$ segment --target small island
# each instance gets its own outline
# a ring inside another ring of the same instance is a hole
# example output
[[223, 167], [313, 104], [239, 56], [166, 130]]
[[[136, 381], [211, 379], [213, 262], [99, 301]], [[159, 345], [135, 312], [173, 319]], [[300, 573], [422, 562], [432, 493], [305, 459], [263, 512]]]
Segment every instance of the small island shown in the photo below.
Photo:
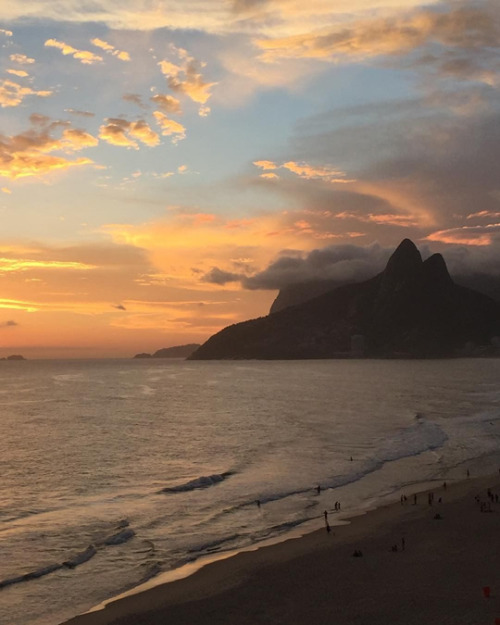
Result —
[[152, 354], [146, 353], [139, 353], [134, 356], [134, 359], [164, 358], [187, 358], [193, 354], [195, 350], [199, 348], [201, 344], [187, 344], [183, 345], [175, 346], [160, 349]]
[[0, 360], [17, 361], [23, 361], [27, 359], [21, 355], [17, 354], [12, 354], [14, 355], [8, 355], [10, 356], [0, 358]]

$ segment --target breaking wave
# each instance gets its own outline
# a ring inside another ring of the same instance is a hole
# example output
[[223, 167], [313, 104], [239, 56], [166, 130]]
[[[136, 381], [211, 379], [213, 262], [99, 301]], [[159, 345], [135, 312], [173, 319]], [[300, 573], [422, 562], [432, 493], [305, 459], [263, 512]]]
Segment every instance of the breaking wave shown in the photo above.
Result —
[[99, 550], [109, 546], [118, 545], [130, 540], [135, 534], [135, 530], [122, 528], [128, 525], [128, 521], [121, 521], [116, 529], [121, 530], [109, 536], [97, 541], [78, 553], [60, 563], [56, 563], [50, 564], [30, 572], [16, 576], [0, 580], [0, 589], [16, 584], [27, 581], [40, 578], [63, 568], [73, 569], [87, 562], [97, 554]]
[[220, 474], [215, 474], [208, 476], [201, 476], [188, 482], [176, 486], [163, 488], [160, 492], [167, 493], [178, 493], [187, 492], [199, 489], [203, 489], [217, 484], [225, 480], [236, 473], [235, 471], [228, 471]]

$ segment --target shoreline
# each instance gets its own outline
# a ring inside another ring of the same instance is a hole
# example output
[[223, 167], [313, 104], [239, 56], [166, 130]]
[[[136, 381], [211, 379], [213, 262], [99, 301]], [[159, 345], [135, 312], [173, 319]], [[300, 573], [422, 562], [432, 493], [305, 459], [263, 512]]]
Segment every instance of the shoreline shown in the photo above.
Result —
[[[336, 625], [365, 622], [385, 624], [392, 623], [494, 623], [500, 616], [500, 574], [493, 555], [500, 553], [499, 524], [500, 503], [491, 503], [492, 513], [482, 513], [473, 498], [479, 494], [485, 502], [487, 488], [500, 495], [500, 474], [469, 478], [418, 493], [416, 506], [411, 495], [405, 504], [394, 502], [342, 520], [343, 525], [331, 525], [331, 532], [326, 532], [323, 518], [318, 520], [319, 529], [299, 536], [289, 536], [273, 544], [260, 544], [248, 549], [219, 555], [207, 562], [199, 561], [187, 566], [193, 570], [179, 579], [180, 569], [170, 572], [172, 581], [157, 580], [148, 589], [133, 589], [67, 621], [63, 625], [161, 625], [167, 619], [178, 624], [245, 623], [278, 623], [299, 624], [328, 622], [334, 616]], [[491, 596], [487, 599], [481, 595], [483, 586], [491, 586]], [[428, 492], [435, 494], [433, 505], [428, 504]], [[352, 557], [354, 551], [362, 551], [362, 557]], [[392, 545], [398, 545], [398, 552], [391, 552]], [[394, 613], [401, 614], [401, 620], [394, 620]]]

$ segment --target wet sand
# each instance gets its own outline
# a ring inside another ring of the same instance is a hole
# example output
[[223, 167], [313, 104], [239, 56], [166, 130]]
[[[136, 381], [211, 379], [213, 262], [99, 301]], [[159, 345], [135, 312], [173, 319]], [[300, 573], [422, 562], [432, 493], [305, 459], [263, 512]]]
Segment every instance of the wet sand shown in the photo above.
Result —
[[[403, 506], [400, 501], [352, 519], [349, 525], [332, 527], [330, 533], [326, 532], [323, 517], [318, 520], [318, 531], [307, 535], [209, 564], [190, 576], [110, 603], [102, 610], [85, 614], [68, 621], [67, 625], [258, 625], [390, 625], [395, 623], [409, 625], [495, 625], [496, 618], [500, 624], [500, 503], [491, 503], [491, 512], [482, 512], [474, 496], [480, 496], [482, 502], [490, 502], [485, 491], [489, 488], [500, 497], [500, 475], [448, 483], [446, 490], [440, 482], [434, 490], [434, 504], [429, 506], [427, 493], [419, 493], [416, 506], [411, 495]], [[485, 597], [482, 590], [490, 586], [490, 597]], [[362, 557], [352, 557], [355, 550], [362, 551]], [[398, 552], [390, 550], [393, 545], [398, 545]]]

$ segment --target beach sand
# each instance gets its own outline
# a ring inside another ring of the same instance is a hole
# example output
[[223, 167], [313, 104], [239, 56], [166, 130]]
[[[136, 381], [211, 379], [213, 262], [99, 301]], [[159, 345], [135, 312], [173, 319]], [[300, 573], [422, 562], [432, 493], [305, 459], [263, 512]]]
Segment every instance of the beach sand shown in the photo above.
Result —
[[[68, 621], [67, 625], [231, 625], [389, 625], [395, 623], [409, 625], [493, 625], [500, 616], [500, 504], [491, 503], [492, 512], [481, 512], [476, 495], [484, 502], [489, 501], [485, 491], [489, 488], [500, 496], [500, 475], [448, 483], [445, 491], [441, 482], [434, 490], [434, 503], [430, 507], [426, 493], [419, 493], [416, 506], [411, 495], [403, 506], [397, 502], [352, 519], [351, 524], [333, 527], [330, 533], [326, 532], [323, 518], [318, 519], [318, 532], [253, 551], [240, 553], [230, 558], [208, 564], [189, 577], [111, 602], [102, 610], [85, 614]], [[483, 587], [490, 587], [490, 597], [484, 597]], [[361, 550], [363, 557], [353, 557], [354, 550]], [[395, 543], [399, 546], [397, 552], [390, 550]], [[406, 550], [401, 550], [403, 537]], [[434, 519], [437, 512], [442, 519]]]

